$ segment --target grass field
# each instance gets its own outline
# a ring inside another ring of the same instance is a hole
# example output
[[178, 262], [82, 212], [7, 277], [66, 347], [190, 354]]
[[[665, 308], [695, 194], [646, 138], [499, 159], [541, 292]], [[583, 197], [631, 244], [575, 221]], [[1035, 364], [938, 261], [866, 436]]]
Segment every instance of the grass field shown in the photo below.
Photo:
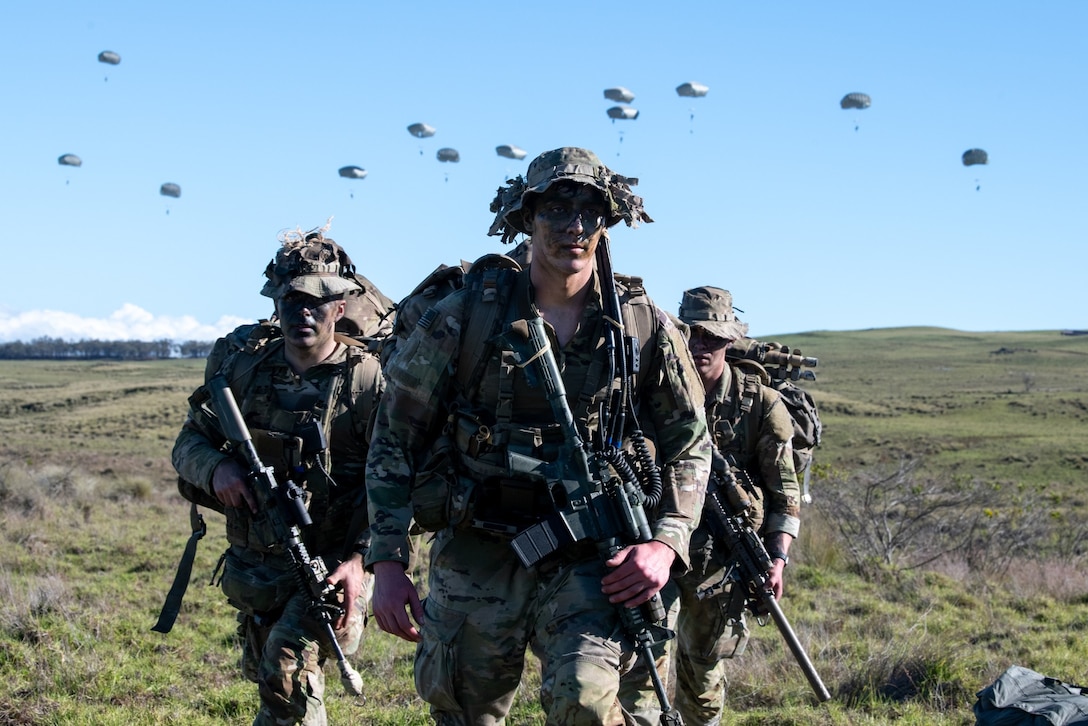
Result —
[[[1072, 682], [1087, 681], [1088, 573], [1083, 552], [1088, 512], [1083, 483], [1088, 462], [1088, 338], [1060, 336], [1057, 332], [963, 333], [941, 329], [911, 328], [794, 335], [779, 341], [818, 357], [817, 381], [804, 384], [817, 398], [825, 428], [801, 538], [794, 547], [783, 607], [834, 699], [819, 706], [774, 627], [757, 628], [747, 653], [731, 665], [726, 724], [973, 724], [974, 694], [1014, 663]], [[188, 535], [188, 507], [177, 494], [168, 455], [204, 362], [180, 360], [142, 363], [0, 361], [0, 724], [250, 724], [257, 694], [238, 672], [233, 612], [207, 580], [224, 545], [221, 517], [211, 514], [183, 611], [170, 635], [150, 632]], [[329, 710], [332, 723], [403, 724], [430, 723], [411, 683], [412, 648], [372, 627], [354, 663], [364, 676], [366, 701], [346, 697], [330, 669]], [[535, 674], [530, 666], [511, 724], [544, 723], [535, 702]]]

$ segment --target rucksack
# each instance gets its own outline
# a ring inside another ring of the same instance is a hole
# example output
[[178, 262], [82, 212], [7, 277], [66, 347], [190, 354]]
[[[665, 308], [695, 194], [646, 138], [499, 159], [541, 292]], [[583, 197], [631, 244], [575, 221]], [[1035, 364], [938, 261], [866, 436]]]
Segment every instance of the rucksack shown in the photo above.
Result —
[[734, 342], [727, 350], [727, 357], [733, 364], [755, 362], [765, 371], [770, 380], [768, 384], [778, 392], [792, 419], [794, 433], [791, 441], [794, 455], [795, 470], [802, 483], [802, 500], [806, 503], [812, 503], [809, 488], [810, 471], [814, 449], [819, 446], [822, 438], [822, 425], [815, 400], [809, 392], [794, 382], [801, 379], [815, 380], [815, 374], [808, 368], [817, 366], [817, 358], [802, 356], [799, 350], [794, 350], [776, 343], [765, 343], [748, 337]]
[[995, 682], [979, 691], [973, 708], [977, 726], [1088, 726], [1088, 698], [1083, 687], [1073, 685], [1014, 664], [1008, 668]]

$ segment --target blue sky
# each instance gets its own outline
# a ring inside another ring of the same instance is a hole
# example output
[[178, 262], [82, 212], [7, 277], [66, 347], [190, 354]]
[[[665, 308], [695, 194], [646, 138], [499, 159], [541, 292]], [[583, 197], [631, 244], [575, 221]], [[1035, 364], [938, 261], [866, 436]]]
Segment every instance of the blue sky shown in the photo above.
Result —
[[[8, 33], [0, 52], [5, 134], [0, 150], [0, 209], [7, 224], [4, 285], [0, 293], [0, 340], [61, 337], [210, 339], [240, 322], [269, 315], [271, 302], [257, 294], [281, 230], [324, 226], [386, 295], [399, 299], [436, 266], [502, 249], [487, 233], [494, 190], [542, 151], [569, 144], [591, 148], [617, 172], [634, 177], [655, 224], [613, 230], [615, 269], [642, 276], [658, 305], [675, 312], [684, 288], [707, 284], [729, 288], [754, 336], [927, 324], [977, 332], [1088, 327], [1080, 282], [1088, 263], [1081, 211], [1086, 207], [1088, 4], [1079, 0], [1024, 2], [647, 2], [455, 3], [295, 2], [227, 3], [63, 2], [8, 3], [0, 13]], [[616, 85], [633, 91], [639, 119], [610, 121], [603, 90]], [[840, 110], [839, 99], [848, 92], [867, 92], [873, 105], [864, 111]], [[988, 150], [990, 164], [964, 168], [960, 155], [973, 146]], [[706, 98], [681, 98], [674, 89], [687, 80], [710, 86]], [[437, 128], [435, 137], [417, 140], [405, 128], [418, 121]], [[520, 163], [496, 155], [500, 143], [529, 151]], [[363, 180], [340, 179], [336, 169], [349, 164], [368, 170]], [[457, 148], [459, 164], [437, 162], [440, 147]], [[178, 200], [158, 195], [165, 181], [182, 186]], [[119, 66], [96, 61], [103, 49], [121, 54]], [[64, 152], [82, 157], [79, 169], [56, 163]]]

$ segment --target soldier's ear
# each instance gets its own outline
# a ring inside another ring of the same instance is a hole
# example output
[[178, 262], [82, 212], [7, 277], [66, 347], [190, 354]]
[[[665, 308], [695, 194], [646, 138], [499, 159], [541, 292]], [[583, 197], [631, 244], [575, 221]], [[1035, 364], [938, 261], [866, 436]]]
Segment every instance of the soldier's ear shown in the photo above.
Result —
[[341, 320], [345, 316], [346, 312], [346, 300], [342, 298], [336, 301], [336, 306], [334, 314], [334, 321], [337, 322]]

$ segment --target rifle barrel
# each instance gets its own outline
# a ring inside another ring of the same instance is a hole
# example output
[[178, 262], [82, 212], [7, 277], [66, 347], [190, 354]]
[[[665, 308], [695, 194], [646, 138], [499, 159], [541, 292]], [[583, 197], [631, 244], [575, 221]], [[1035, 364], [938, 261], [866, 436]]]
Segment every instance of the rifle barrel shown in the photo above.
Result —
[[761, 597], [762, 603], [769, 610], [775, 623], [795, 658], [802, 669], [811, 687], [821, 702], [829, 701], [831, 696], [826, 687], [797, 637], [795, 632], [775, 599], [773, 593], [769, 590], [763, 590]]

